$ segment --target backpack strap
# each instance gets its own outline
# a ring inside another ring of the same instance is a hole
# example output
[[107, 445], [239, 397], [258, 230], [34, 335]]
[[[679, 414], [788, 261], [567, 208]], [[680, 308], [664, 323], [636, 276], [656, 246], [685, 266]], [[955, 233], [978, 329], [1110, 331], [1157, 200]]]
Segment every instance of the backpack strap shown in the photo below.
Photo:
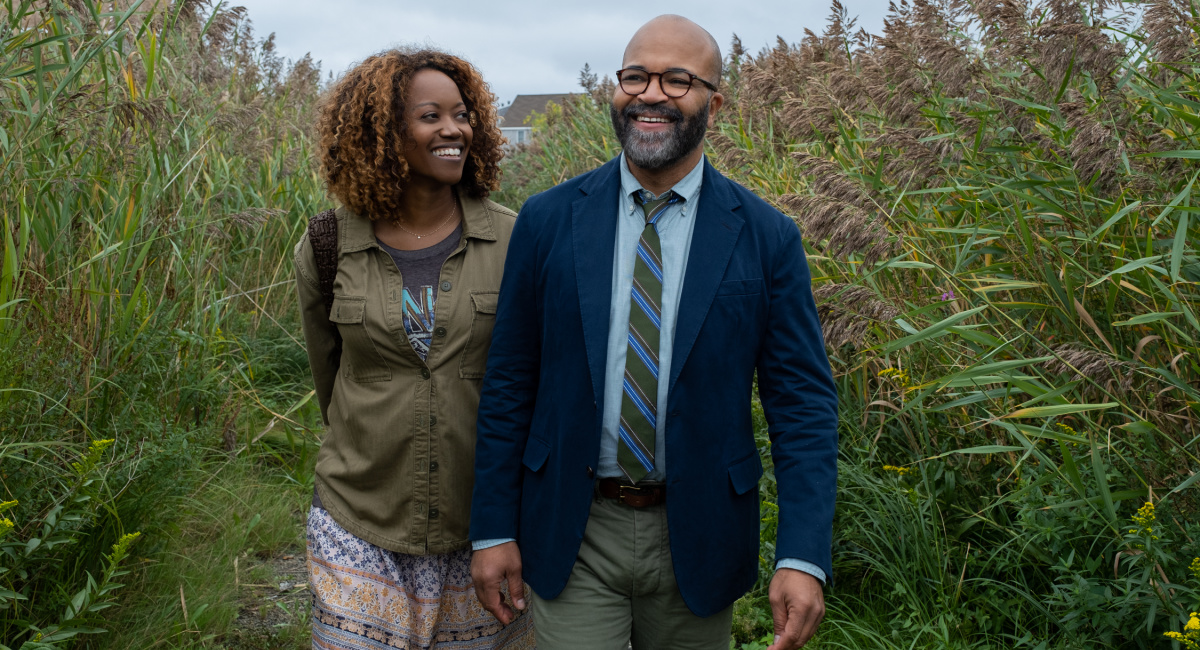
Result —
[[335, 210], [329, 209], [318, 214], [310, 219], [308, 225], [308, 235], [313, 250], [319, 288], [326, 306], [327, 316], [331, 313], [334, 300], [334, 293], [333, 289], [338, 267], [338, 230]]

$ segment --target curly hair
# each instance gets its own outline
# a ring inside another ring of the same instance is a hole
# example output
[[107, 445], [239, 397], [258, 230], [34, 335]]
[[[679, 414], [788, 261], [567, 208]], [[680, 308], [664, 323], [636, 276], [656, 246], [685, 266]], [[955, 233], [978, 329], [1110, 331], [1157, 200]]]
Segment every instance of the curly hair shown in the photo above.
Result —
[[431, 49], [393, 49], [371, 56], [342, 76], [320, 100], [316, 129], [321, 155], [321, 172], [330, 193], [355, 213], [373, 220], [398, 218], [402, 199], [409, 180], [409, 169], [403, 154], [409, 139], [404, 117], [406, 96], [413, 76], [420, 70], [431, 69], [444, 73], [457, 85], [471, 118], [473, 136], [462, 179], [456, 187], [469, 196], [482, 199], [499, 186], [502, 135], [498, 127], [493, 93], [476, 69], [461, 58]]

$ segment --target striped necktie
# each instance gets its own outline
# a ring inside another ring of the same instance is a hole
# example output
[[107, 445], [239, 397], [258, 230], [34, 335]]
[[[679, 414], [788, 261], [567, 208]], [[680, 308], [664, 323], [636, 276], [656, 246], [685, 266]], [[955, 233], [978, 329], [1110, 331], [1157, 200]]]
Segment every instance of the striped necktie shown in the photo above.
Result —
[[660, 241], [656, 228], [656, 222], [670, 206], [682, 200], [681, 196], [672, 191], [657, 200], [649, 192], [642, 190], [633, 194], [635, 201], [643, 207], [646, 223], [637, 248], [633, 278], [627, 351], [623, 387], [617, 456], [618, 463], [629, 482], [637, 483], [656, 467], [654, 458], [659, 374], [659, 351], [663, 270]]

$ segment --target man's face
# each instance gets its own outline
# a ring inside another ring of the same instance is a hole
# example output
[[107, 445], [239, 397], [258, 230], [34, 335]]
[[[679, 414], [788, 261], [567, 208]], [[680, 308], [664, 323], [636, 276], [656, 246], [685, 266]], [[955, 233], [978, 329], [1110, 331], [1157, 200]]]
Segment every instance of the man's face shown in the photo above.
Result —
[[[636, 96], [629, 95], [618, 84], [614, 92], [611, 115], [615, 133], [631, 163], [649, 171], [659, 171], [678, 163], [701, 146], [706, 129], [712, 125], [715, 113], [724, 98], [695, 80], [684, 97], [672, 98], [662, 92], [659, 74], [652, 74], [646, 91]], [[637, 68], [653, 73], [678, 70], [688, 72], [715, 84], [717, 71], [713, 70], [713, 52], [707, 42], [685, 29], [677, 29], [672, 25], [649, 25], [637, 33], [626, 51], [622, 68]]]

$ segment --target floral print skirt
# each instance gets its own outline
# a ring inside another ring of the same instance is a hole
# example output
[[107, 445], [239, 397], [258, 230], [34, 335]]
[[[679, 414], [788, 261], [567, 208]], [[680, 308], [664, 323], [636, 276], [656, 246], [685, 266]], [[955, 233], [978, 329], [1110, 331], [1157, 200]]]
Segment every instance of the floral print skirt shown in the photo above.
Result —
[[433, 555], [411, 555], [389, 551], [371, 544], [342, 529], [323, 508], [313, 507], [307, 521], [307, 542], [309, 582], [313, 595], [312, 643], [314, 650], [378, 649], [517, 650], [536, 648], [532, 620], [528, 609], [506, 628], [477, 601], [470, 574], [470, 549]]

